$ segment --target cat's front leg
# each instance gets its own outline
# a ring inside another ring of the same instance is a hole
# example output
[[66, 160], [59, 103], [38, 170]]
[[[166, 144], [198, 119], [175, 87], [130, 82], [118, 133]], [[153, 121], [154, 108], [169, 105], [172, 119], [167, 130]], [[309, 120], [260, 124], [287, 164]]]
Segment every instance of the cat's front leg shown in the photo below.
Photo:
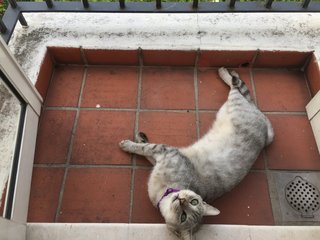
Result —
[[128, 152], [144, 156], [151, 162], [151, 164], [155, 165], [156, 162], [154, 158], [155, 150], [156, 149], [157, 149], [158, 144], [140, 143], [136, 143], [130, 140], [124, 140], [119, 143], [120, 148], [125, 151]]

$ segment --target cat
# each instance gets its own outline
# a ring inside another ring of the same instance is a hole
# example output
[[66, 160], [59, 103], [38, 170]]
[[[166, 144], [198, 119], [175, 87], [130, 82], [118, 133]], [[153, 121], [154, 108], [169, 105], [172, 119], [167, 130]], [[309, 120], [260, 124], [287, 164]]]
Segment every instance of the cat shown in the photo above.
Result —
[[227, 101], [221, 107], [211, 128], [206, 135], [190, 146], [181, 148], [174, 147], [163, 144], [154, 144], [148, 143], [148, 137], [143, 133], [139, 133], [136, 138], [136, 142], [124, 140], [119, 143], [121, 149], [127, 152], [145, 156], [154, 166], [148, 182], [148, 194], [153, 205], [159, 209], [166, 222], [167, 227], [181, 239], [186, 240], [192, 239], [192, 234], [198, 230], [202, 217], [218, 215], [219, 210], [206, 203], [219, 197], [224, 193], [229, 191], [243, 179], [248, 172], [263, 148], [272, 142], [274, 135], [271, 123], [267, 118], [256, 106], [247, 87], [234, 70], [230, 72], [222, 67], [218, 71], [220, 77], [230, 88]]

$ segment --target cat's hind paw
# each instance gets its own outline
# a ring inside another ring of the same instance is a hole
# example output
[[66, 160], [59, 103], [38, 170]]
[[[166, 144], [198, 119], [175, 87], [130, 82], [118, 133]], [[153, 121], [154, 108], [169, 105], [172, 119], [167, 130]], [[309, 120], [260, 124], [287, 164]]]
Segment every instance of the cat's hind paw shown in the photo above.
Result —
[[227, 69], [223, 67], [221, 67], [218, 69], [218, 73], [220, 77], [224, 82], [230, 86], [232, 86], [232, 77]]

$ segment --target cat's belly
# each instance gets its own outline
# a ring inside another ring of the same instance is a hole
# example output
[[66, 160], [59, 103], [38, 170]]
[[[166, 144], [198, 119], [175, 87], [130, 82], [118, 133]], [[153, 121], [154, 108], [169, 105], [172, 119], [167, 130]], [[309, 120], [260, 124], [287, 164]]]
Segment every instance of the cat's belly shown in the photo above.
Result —
[[203, 142], [201, 146], [197, 146], [197, 151], [193, 151], [192, 157], [189, 158], [198, 173], [201, 180], [206, 188], [206, 194], [209, 199], [215, 198], [219, 196], [223, 193], [232, 189], [235, 185], [239, 183], [248, 172], [257, 158], [263, 146], [256, 146], [254, 140], [250, 143], [242, 144], [241, 141], [238, 141], [236, 136], [233, 136], [228, 139], [226, 138], [220, 141], [215, 140], [213, 141]]

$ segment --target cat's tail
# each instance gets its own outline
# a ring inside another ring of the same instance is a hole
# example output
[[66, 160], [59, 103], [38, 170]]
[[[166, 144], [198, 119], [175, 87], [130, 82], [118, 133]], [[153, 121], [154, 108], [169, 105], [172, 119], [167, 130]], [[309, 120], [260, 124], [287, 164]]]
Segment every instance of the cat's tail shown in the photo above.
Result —
[[237, 88], [242, 95], [250, 102], [253, 102], [251, 97], [250, 92], [244, 81], [241, 80], [238, 73], [234, 71], [229, 72], [226, 68], [222, 67], [218, 69], [218, 71], [220, 78], [231, 88]]

